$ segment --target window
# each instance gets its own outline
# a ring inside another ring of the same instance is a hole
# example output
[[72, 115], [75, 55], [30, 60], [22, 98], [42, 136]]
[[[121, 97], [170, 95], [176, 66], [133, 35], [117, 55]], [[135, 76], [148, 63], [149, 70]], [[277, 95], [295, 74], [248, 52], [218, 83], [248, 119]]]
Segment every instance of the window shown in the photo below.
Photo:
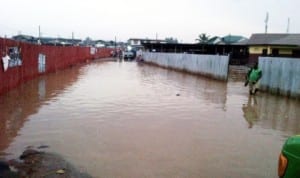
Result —
[[273, 49], [272, 50], [272, 56], [279, 56], [279, 49], [275, 49], [277, 48]]

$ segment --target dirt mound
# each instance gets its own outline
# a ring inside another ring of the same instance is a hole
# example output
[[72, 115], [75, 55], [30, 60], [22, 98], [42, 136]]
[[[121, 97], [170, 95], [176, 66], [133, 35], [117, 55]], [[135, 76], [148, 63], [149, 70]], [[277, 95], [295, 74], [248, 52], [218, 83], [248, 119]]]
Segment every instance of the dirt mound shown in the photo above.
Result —
[[39, 151], [32, 149], [26, 149], [20, 157], [20, 160], [0, 161], [0, 178], [20, 177], [21, 178], [25, 177], [36, 178], [42, 178], [40, 177], [49, 178], [92, 178], [87, 174], [79, 171], [72, 165], [66, 161], [60, 156], [56, 154]]

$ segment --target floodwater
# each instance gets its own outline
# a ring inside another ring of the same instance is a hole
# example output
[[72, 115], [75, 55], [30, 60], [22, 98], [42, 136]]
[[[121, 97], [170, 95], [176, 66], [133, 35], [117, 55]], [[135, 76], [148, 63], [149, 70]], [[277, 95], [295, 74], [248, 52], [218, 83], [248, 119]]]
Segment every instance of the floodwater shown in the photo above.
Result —
[[46, 150], [60, 154], [71, 163], [95, 177], [111, 178], [172, 177], [226, 177], [230, 178], [253, 177], [277, 177], [277, 162], [279, 153], [286, 138], [291, 135], [300, 133], [300, 105], [299, 101], [259, 92], [256, 97], [249, 97], [247, 89], [243, 84], [240, 76], [231, 75], [228, 82], [223, 82], [212, 80], [197, 76], [133, 62], [96, 62], [78, 66], [37, 78], [5, 94], [0, 97], [0, 155], [7, 159], [16, 158], [28, 146], [37, 147], [43, 145], [50, 146]]

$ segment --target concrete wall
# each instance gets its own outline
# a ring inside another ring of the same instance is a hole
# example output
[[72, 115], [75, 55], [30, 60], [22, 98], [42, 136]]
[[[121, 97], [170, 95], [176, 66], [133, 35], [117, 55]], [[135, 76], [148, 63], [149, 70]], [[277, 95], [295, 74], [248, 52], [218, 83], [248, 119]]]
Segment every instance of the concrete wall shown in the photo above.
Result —
[[267, 49], [267, 54], [270, 55], [272, 54], [272, 50], [274, 49], [278, 49], [279, 55], [292, 55], [295, 48], [286, 46], [249, 46], [249, 53], [252, 54], [262, 54], [263, 49]]
[[299, 98], [300, 98], [300, 59], [288, 58], [281, 58], [263, 57], [259, 57], [259, 66], [262, 70], [262, 77], [260, 85], [260, 88], [265, 91], [268, 91], [272, 93]]
[[229, 56], [211, 55], [202, 55], [175, 53], [158, 53], [144, 52], [143, 57], [146, 62], [152, 63], [163, 67], [190, 72], [210, 77], [221, 80], [227, 80], [229, 60]]

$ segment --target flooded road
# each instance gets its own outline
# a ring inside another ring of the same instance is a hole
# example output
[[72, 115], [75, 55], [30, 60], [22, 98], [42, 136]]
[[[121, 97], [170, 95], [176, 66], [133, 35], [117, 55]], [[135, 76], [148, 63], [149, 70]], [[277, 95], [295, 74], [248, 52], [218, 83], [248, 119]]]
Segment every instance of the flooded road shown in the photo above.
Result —
[[289, 136], [300, 132], [300, 102], [259, 92], [256, 97], [249, 97], [248, 92], [239, 76], [231, 76], [228, 82], [221, 82], [201, 77], [132, 62], [95, 62], [82, 66], [78, 66], [33, 80], [0, 97], [0, 154], [7, 159], [18, 157], [27, 146], [34, 146], [49, 145], [48, 151], [58, 153], [65, 157], [71, 163], [95, 177], [129, 177], [228, 177], [232, 178], [249, 177], [277, 177], [277, 165], [278, 155], [285, 139]]

